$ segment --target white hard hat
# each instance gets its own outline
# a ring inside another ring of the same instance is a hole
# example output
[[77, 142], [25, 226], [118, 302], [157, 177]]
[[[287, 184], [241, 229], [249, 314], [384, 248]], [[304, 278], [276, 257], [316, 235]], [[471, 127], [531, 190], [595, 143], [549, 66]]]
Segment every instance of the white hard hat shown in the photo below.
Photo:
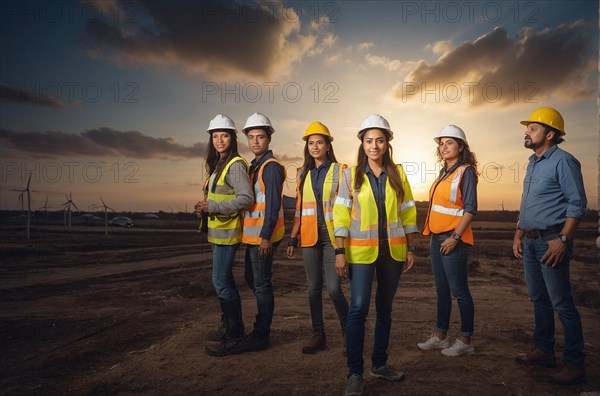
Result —
[[248, 130], [255, 128], [266, 127], [268, 135], [270, 135], [275, 132], [273, 127], [269, 118], [264, 115], [260, 113], [255, 113], [249, 116], [243, 129], [243, 134], [247, 134]]
[[217, 114], [210, 122], [207, 131], [209, 133], [215, 130], [233, 130], [237, 135], [237, 131], [234, 123], [232, 119], [225, 115], [221, 114]]
[[387, 120], [383, 117], [377, 114], [370, 115], [362, 121], [357, 137], [360, 139], [361, 137], [361, 133], [367, 129], [376, 128], [386, 130], [389, 134], [389, 140], [393, 140], [393, 133]]
[[434, 139], [437, 144], [439, 144], [440, 139], [443, 137], [451, 137], [459, 139], [466, 143], [467, 143], [466, 135], [462, 129], [455, 125], [450, 124], [450, 125], [445, 126]]

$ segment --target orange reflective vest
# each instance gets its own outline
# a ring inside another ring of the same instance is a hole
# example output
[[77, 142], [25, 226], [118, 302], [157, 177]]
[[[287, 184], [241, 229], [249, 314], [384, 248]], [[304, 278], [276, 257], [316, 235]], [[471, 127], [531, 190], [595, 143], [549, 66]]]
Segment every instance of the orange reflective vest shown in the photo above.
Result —
[[[371, 264], [379, 257], [379, 234], [378, 211], [374, 195], [367, 174], [363, 176], [364, 180], [359, 191], [353, 190], [356, 166], [344, 170], [342, 180], [334, 207], [334, 236], [345, 238], [346, 257], [348, 262], [354, 264]], [[418, 232], [416, 221], [417, 212], [411, 189], [404, 171], [401, 165], [396, 165], [399, 172], [404, 193], [403, 201], [399, 202], [395, 193], [387, 179], [386, 184], [386, 200], [385, 204], [387, 220], [388, 241], [390, 253], [394, 260], [406, 262], [407, 246], [406, 234]]]
[[[294, 224], [300, 223], [300, 247], [310, 247], [315, 246], [318, 241], [318, 225], [317, 204], [312, 184], [312, 179], [309, 172], [305, 178], [302, 193], [298, 190]], [[326, 224], [330, 240], [334, 248], [336, 247], [333, 229], [333, 208], [338, 190], [342, 170], [348, 166], [337, 163], [331, 163], [326, 175], [323, 186], [322, 205]], [[298, 169], [297, 185], [299, 188], [302, 174], [302, 168]]]
[[[240, 211], [230, 215], [224, 215], [214, 214], [209, 216], [208, 221], [208, 242], [221, 245], [233, 245], [241, 242], [242, 238], [242, 220]], [[209, 188], [208, 199], [214, 201], [233, 200], [236, 196], [234, 188], [228, 185], [225, 181], [227, 173], [232, 164], [238, 161], [242, 161], [247, 169], [248, 165], [244, 158], [238, 156], [231, 159], [224, 168], [218, 180], [214, 180], [214, 173], [209, 182]], [[214, 191], [211, 191], [213, 183], [216, 183]]]
[[[425, 223], [423, 235], [428, 235], [431, 233], [437, 234], [452, 231], [458, 226], [464, 213], [463, 207], [462, 194], [459, 186], [466, 169], [472, 165], [463, 165], [458, 167], [447, 177], [440, 182], [438, 178], [431, 188], [429, 194], [430, 207], [428, 213]], [[474, 245], [474, 239], [470, 223], [461, 236], [461, 240], [467, 244]]]
[[[279, 161], [274, 158], [268, 158], [260, 167], [258, 173], [257, 181], [254, 185], [255, 203], [244, 211], [242, 243], [254, 245], [259, 245], [261, 241], [260, 234], [264, 223], [266, 203], [266, 189], [263, 178], [263, 171], [266, 165], [271, 162], [275, 162], [283, 168], [285, 181], [286, 174], [285, 167]], [[283, 204], [283, 191], [282, 196], [277, 223], [273, 231], [270, 242], [278, 242], [283, 238], [285, 231]], [[250, 180], [253, 180], [255, 170], [250, 173]]]

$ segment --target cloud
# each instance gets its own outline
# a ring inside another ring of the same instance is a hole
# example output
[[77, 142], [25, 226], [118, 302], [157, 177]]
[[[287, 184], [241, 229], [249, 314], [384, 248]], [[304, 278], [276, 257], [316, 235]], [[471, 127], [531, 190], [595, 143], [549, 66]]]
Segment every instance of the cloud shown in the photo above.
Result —
[[157, 138], [146, 135], [139, 131], [121, 131], [106, 127], [87, 130], [78, 134], [72, 134], [60, 131], [32, 131], [24, 132], [4, 129], [0, 129], [0, 142], [2, 142], [3, 154], [11, 155], [6, 150], [15, 150], [28, 155], [32, 158], [40, 159], [44, 158], [49, 159], [64, 157], [83, 156], [104, 157], [119, 156], [142, 159], [187, 159], [203, 157], [206, 152], [206, 142], [199, 142], [191, 146], [183, 146], [171, 137], [163, 138]]
[[[142, 0], [137, 3], [135, 15], [124, 21], [106, 18], [87, 21], [82, 41], [87, 47], [89, 56], [109, 59], [123, 65], [144, 65], [148, 64], [181, 66], [187, 72], [200, 74], [212, 78], [228, 79], [253, 78], [269, 79], [292, 74], [292, 65], [307, 56], [318, 55], [335, 41], [335, 36], [324, 32], [314, 24], [307, 26], [309, 33], [303, 34], [301, 20], [295, 9], [276, 2], [264, 3], [253, 2], [183, 1], [174, 6], [170, 1]], [[117, 8], [122, 1], [112, 0], [112, 7]], [[327, 20], [321, 20], [318, 24], [326, 24]]]
[[383, 66], [386, 70], [391, 71], [399, 71], [402, 66], [402, 61], [395, 59], [393, 60], [387, 57], [368, 54], [365, 56], [365, 60], [371, 65], [379, 66]]
[[432, 66], [421, 59], [402, 82], [398, 83], [391, 89], [395, 98], [404, 102], [436, 100], [453, 102], [460, 95], [460, 100], [474, 106], [489, 104], [506, 106], [515, 103], [538, 103], [554, 96], [561, 100], [577, 100], [590, 98], [596, 93], [595, 74], [596, 63], [590, 47], [591, 39], [586, 33], [582, 22], [576, 22], [537, 32], [531, 28], [526, 28], [513, 39], [509, 38], [506, 29], [499, 27], [471, 42], [466, 42], [451, 50], [448, 42], [438, 42], [431, 46], [433, 51], [444, 52]]
[[429, 44], [424, 48], [428, 49], [432, 49], [430, 50], [435, 54], [442, 55], [452, 50], [452, 42], [449, 40], [441, 40], [436, 42], [432, 45], [433, 44]]
[[372, 42], [365, 42], [358, 44], [358, 49], [361, 50], [366, 50], [372, 47], [375, 44]]
[[13, 102], [47, 107], [62, 108], [65, 106], [63, 102], [54, 98], [47, 96], [39, 89], [30, 91], [24, 90], [18, 86], [14, 86], [8, 83], [0, 83], [0, 102]]

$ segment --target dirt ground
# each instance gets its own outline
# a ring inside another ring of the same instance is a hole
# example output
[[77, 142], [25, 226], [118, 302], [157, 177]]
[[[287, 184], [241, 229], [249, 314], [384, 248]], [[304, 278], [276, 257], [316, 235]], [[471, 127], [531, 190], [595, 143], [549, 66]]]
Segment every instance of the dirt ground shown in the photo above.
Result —
[[[23, 226], [2, 226], [0, 248], [1, 363], [0, 394], [17, 395], [104, 394], [137, 395], [342, 395], [346, 384], [346, 366], [342, 351], [342, 342], [334, 308], [324, 292], [324, 310], [329, 349], [316, 355], [302, 355], [301, 348], [311, 335], [305, 275], [301, 260], [288, 260], [280, 246], [274, 265], [275, 311], [269, 350], [221, 358], [210, 357], [204, 353], [207, 332], [216, 328], [221, 313], [211, 284], [211, 254], [205, 235], [196, 233], [194, 221], [175, 223], [170, 228], [159, 228], [151, 221], [140, 221], [133, 229], [111, 229], [107, 238], [102, 227], [76, 226], [69, 234], [63, 226], [34, 226], [30, 243], [23, 243]], [[365, 376], [365, 393], [371, 395], [527, 395], [534, 394], [563, 395], [600, 394], [600, 275], [597, 250], [594, 244], [597, 224], [584, 223], [578, 234], [575, 257], [571, 264], [572, 282], [586, 337], [587, 383], [570, 387], [560, 387], [546, 382], [553, 369], [517, 366], [512, 359], [531, 345], [533, 322], [532, 306], [527, 297], [521, 262], [511, 258], [512, 223], [474, 222], [476, 246], [470, 260], [470, 284], [476, 307], [475, 355], [450, 359], [435, 351], [420, 351], [415, 343], [426, 340], [435, 324], [435, 296], [425, 237], [419, 237], [416, 269], [403, 275], [394, 305], [389, 364], [406, 373], [405, 382], [390, 383]], [[242, 294], [244, 319], [249, 330], [256, 314], [255, 299], [243, 280], [243, 246], [238, 252], [234, 271]], [[375, 310], [372, 306], [367, 323], [365, 369], [369, 370]], [[460, 323], [455, 302], [450, 333], [454, 338]], [[557, 318], [557, 357], [562, 357], [562, 328]]]

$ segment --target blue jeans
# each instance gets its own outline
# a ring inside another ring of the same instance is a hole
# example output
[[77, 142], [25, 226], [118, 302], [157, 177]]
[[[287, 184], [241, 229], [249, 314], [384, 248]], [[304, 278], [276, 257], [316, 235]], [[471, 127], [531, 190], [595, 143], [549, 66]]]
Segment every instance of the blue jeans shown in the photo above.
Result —
[[239, 243], [234, 245], [223, 245], [211, 244], [213, 255], [212, 278], [212, 282], [218, 297], [219, 301], [224, 302], [226, 301], [239, 300], [240, 296], [238, 290], [233, 274], [232, 270], [234, 263], [235, 255], [240, 245]]
[[449, 255], [442, 255], [440, 252], [440, 244], [449, 237], [451, 233], [444, 233], [440, 234], [432, 234], [430, 242], [430, 257], [435, 284], [437, 297], [437, 315], [436, 332], [447, 333], [449, 328], [452, 306], [452, 296], [457, 299], [459, 309], [461, 318], [461, 326], [460, 335], [466, 337], [472, 336], [474, 331], [474, 305], [468, 282], [468, 260], [470, 245], [464, 243], [460, 241]]
[[322, 295], [323, 283], [323, 269], [325, 273], [326, 285], [328, 294], [334, 305], [341, 327], [345, 329], [348, 312], [348, 303], [344, 295], [340, 278], [335, 269], [335, 253], [325, 224], [319, 224], [318, 228], [319, 236], [317, 244], [312, 247], [302, 248], [302, 254], [307, 280], [309, 295], [309, 305], [310, 309], [312, 326], [313, 330], [324, 330]]
[[273, 244], [271, 254], [267, 256], [260, 255], [258, 245], [247, 245], [245, 259], [245, 278], [248, 285], [253, 291], [256, 297], [257, 303], [257, 311], [256, 320], [254, 326], [254, 331], [257, 335], [264, 336], [269, 334], [273, 316], [274, 308], [274, 296], [272, 284], [272, 274], [273, 254], [278, 244]]
[[556, 310], [563, 326], [565, 342], [564, 349], [564, 360], [577, 366], [583, 366], [585, 362], [584, 349], [584, 341], [581, 320], [571, 294], [569, 264], [573, 250], [572, 240], [568, 242], [567, 251], [560, 265], [553, 267], [542, 264], [541, 259], [548, 248], [547, 241], [558, 237], [557, 233], [544, 238], [531, 239], [526, 237], [523, 245], [524, 267], [529, 297], [534, 306], [535, 329], [534, 338], [537, 348], [544, 352], [549, 352], [554, 349], [555, 341], [555, 333], [554, 310]]
[[365, 330], [365, 323], [369, 310], [374, 273], [377, 277], [376, 304], [376, 319], [373, 344], [373, 350], [371, 358], [373, 367], [380, 367], [387, 363], [388, 355], [387, 351], [392, 320], [392, 304], [400, 279], [404, 263], [394, 260], [389, 253], [389, 249], [383, 248], [377, 260], [371, 264], [349, 264], [349, 270], [351, 297], [350, 305], [346, 327], [347, 361], [350, 374], [358, 374], [362, 376], [364, 363], [363, 358]]

